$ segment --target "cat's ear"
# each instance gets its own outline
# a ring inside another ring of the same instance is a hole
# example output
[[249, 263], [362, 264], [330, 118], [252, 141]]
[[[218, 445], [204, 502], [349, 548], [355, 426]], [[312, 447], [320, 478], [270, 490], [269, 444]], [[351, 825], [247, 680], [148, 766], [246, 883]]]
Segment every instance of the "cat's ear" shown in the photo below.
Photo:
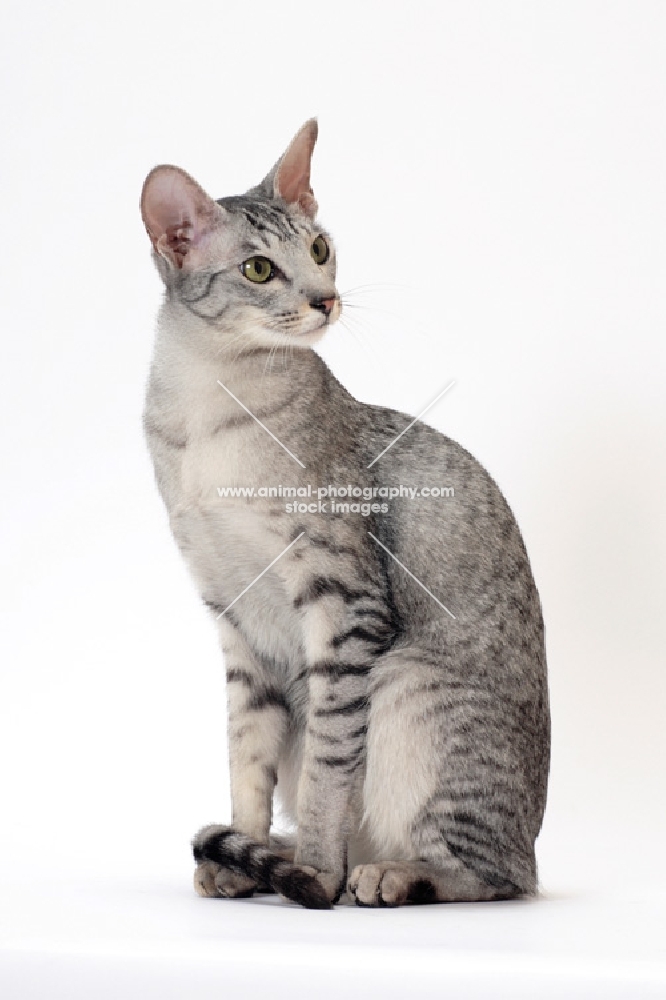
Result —
[[310, 179], [311, 160], [318, 133], [317, 121], [313, 118], [307, 121], [292, 140], [286, 151], [267, 176], [259, 187], [272, 198], [280, 198], [290, 205], [298, 208], [311, 218], [315, 217], [318, 207], [311, 188]]
[[171, 265], [178, 269], [194, 270], [205, 263], [207, 246], [210, 236], [222, 224], [224, 212], [186, 172], [175, 166], [162, 165], [154, 168], [148, 175], [144, 183], [140, 203], [142, 219], [155, 250]]

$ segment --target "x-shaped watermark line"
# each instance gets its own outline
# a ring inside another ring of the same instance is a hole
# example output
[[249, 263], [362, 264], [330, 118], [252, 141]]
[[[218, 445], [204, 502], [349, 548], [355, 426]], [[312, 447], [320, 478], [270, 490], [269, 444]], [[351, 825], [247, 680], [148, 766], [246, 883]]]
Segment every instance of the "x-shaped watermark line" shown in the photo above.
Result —
[[304, 469], [306, 468], [304, 464], [260, 421], [245, 404], [243, 404], [218, 378], [217, 382], [258, 424], [266, 433], [282, 447], [284, 451], [288, 454]]
[[456, 621], [456, 617], [412, 572], [371, 532], [368, 531], [368, 535], [405, 571], [441, 608]]
[[[454, 386], [456, 380], [452, 380], [376, 457], [367, 467], [369, 469], [440, 399]], [[455, 620], [456, 617], [370, 530], [368, 534], [449, 616]], [[242, 590], [232, 602], [217, 616], [217, 620], [225, 615], [230, 608], [261, 579], [306, 532], [302, 531], [299, 535], [289, 543], [269, 565]], [[307, 467], [268, 429], [218, 378], [217, 383], [242, 407], [271, 438], [304, 469]]]
[[251, 587], [269, 571], [286, 553], [306, 532], [301, 531], [299, 535], [291, 541], [267, 567], [258, 574], [244, 590], [240, 592], [234, 600], [217, 616], [216, 620], [219, 620], [244, 594], [248, 592]]
[[455, 385], [455, 380], [452, 380], [402, 431], [386, 446], [366, 468], [370, 468], [423, 416], [438, 400], [442, 398], [445, 393]]
[[[395, 556], [372, 532], [368, 531], [368, 535], [428, 594], [450, 617], [456, 620], [456, 616]], [[305, 531], [301, 531], [298, 536], [289, 543], [262, 572], [258, 574], [216, 618], [218, 620], [225, 615], [228, 610], [246, 593], [250, 590], [252, 586], [268, 572], [305, 533]]]

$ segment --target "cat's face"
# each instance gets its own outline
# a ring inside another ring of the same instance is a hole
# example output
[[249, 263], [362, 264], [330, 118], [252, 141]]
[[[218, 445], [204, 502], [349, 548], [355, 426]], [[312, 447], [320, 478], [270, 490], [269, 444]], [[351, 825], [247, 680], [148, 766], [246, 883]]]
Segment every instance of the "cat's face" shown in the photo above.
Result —
[[335, 251], [330, 237], [316, 222], [317, 206], [310, 187], [310, 161], [317, 131], [315, 121], [307, 122], [263, 182], [243, 195], [213, 201], [191, 177], [177, 167], [156, 167], [145, 181], [141, 202], [142, 215], [154, 249], [156, 261], [172, 302], [178, 302], [194, 321], [186, 324], [192, 336], [208, 338], [211, 347], [239, 352], [247, 348], [283, 345], [306, 346], [319, 339], [327, 327], [340, 316], [340, 302], [335, 286]]

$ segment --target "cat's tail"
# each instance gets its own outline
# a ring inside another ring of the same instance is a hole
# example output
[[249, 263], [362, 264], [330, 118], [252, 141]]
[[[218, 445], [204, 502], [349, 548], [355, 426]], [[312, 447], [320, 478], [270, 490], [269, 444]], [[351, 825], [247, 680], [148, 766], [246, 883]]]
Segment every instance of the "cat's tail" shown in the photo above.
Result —
[[192, 844], [194, 857], [197, 862], [210, 861], [252, 879], [260, 886], [264, 886], [294, 902], [311, 909], [328, 909], [332, 907], [323, 887], [314, 875], [290, 861], [276, 851], [224, 826], [214, 825], [203, 828], [196, 836]]

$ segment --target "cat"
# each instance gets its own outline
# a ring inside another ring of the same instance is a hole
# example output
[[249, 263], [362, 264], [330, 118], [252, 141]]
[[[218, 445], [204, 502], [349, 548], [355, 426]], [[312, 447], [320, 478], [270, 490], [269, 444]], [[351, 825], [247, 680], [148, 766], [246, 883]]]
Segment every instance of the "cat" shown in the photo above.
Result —
[[[495, 481], [465, 449], [422, 422], [351, 397], [311, 347], [334, 324], [343, 308], [335, 285], [336, 249], [328, 231], [317, 221], [317, 204], [309, 181], [317, 121], [308, 120], [261, 183], [243, 195], [212, 200], [192, 177], [175, 166], [158, 166], [146, 178], [140, 207], [164, 290], [143, 419], [157, 483], [176, 543], [218, 628], [226, 667], [232, 825], [203, 828], [193, 840], [196, 889], [202, 896], [244, 896], [271, 890], [305, 907], [330, 908], [345, 892], [360, 906], [492, 899], [534, 894], [538, 889], [534, 846], [545, 808], [550, 750], [548, 687], [541, 606], [519, 528]], [[296, 826], [295, 844], [271, 835], [273, 793]], [[216, 724], [221, 708], [202, 695], [202, 722]], [[287, 503], [278, 489], [287, 483], [298, 496]], [[423, 487], [445, 487], [439, 499], [424, 496]], [[341, 489], [341, 507], [327, 497], [331, 486]]]

